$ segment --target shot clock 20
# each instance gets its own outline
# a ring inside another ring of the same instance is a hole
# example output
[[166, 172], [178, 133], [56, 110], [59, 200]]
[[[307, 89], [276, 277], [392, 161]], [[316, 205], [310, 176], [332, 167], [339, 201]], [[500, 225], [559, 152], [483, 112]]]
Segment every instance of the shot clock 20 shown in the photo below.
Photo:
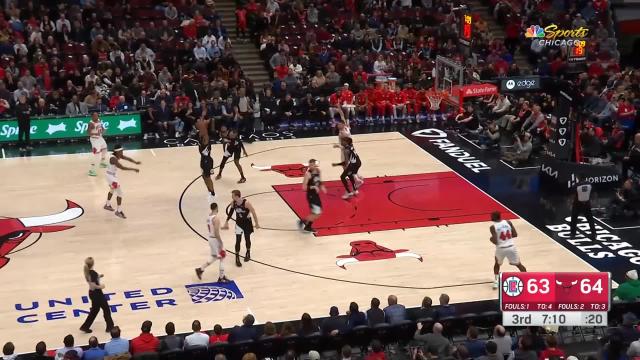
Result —
[[609, 273], [560, 273], [531, 272], [527, 273], [500, 273], [500, 301], [503, 314], [503, 326], [607, 326], [607, 312], [610, 307], [611, 278]]

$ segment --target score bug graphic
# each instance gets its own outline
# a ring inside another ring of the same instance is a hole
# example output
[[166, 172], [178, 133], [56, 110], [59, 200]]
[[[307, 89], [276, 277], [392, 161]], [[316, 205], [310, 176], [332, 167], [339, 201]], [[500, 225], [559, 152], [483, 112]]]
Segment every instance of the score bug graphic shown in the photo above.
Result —
[[610, 273], [544, 273], [500, 273], [500, 300], [504, 325], [513, 326], [542, 326], [551, 325], [574, 326], [586, 325], [591, 326], [599, 326], [606, 325], [607, 315], [610, 305]]

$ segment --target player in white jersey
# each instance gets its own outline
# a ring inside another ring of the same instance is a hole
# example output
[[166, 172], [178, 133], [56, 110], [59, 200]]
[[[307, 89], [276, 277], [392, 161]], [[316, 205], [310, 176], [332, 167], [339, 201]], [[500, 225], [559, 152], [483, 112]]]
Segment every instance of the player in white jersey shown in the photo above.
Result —
[[91, 176], [96, 176], [96, 165], [99, 160], [100, 162], [100, 166], [104, 168], [107, 167], [106, 159], [107, 151], [107, 144], [103, 137], [106, 130], [103, 123], [99, 118], [98, 113], [94, 112], [91, 117], [91, 121], [88, 124], [88, 128], [87, 130], [92, 149], [93, 156], [91, 166], [88, 175]]
[[517, 249], [514, 240], [517, 236], [517, 232], [512, 223], [508, 220], [502, 220], [501, 215], [499, 211], [496, 211], [491, 214], [491, 220], [495, 223], [490, 226], [490, 232], [491, 234], [490, 241], [496, 245], [494, 269], [495, 280], [493, 286], [495, 290], [498, 286], [499, 272], [504, 259], [507, 258], [510, 264], [517, 267], [522, 272], [527, 272], [526, 268], [521, 264]]
[[126, 167], [121, 164], [119, 160], [123, 159], [139, 165], [142, 162], [131, 159], [123, 154], [123, 147], [120, 145], [116, 145], [113, 150], [113, 154], [110, 159], [106, 172], [106, 177], [109, 187], [109, 191], [106, 202], [103, 209], [110, 211], [115, 211], [110, 203], [114, 193], [116, 194], [117, 200], [117, 207], [115, 213], [115, 215], [126, 220], [126, 217], [122, 211], [121, 207], [122, 201], [122, 192], [121, 185], [117, 177], [117, 169], [139, 172], [139, 169]]
[[220, 221], [217, 217], [218, 211], [218, 207], [217, 203], [211, 203], [210, 208], [211, 212], [207, 218], [208, 238], [207, 238], [211, 253], [209, 259], [201, 266], [195, 270], [197, 276], [201, 281], [205, 268], [207, 267], [216, 261], [219, 261], [219, 273], [218, 282], [229, 282], [230, 280], [224, 275], [224, 266], [223, 261], [226, 255], [220, 233]]

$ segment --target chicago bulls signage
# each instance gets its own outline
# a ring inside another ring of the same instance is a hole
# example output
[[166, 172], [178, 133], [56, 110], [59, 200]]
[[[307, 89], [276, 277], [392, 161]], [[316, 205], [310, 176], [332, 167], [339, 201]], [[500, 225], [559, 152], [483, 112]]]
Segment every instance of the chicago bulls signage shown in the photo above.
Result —
[[413, 258], [423, 262], [423, 257], [406, 249], [393, 250], [379, 245], [376, 242], [367, 240], [359, 240], [350, 243], [351, 251], [349, 255], [341, 255], [337, 257], [336, 265], [346, 270], [346, 265], [366, 261], [382, 260], [400, 258]]
[[38, 234], [62, 231], [75, 227], [72, 225], [52, 225], [73, 220], [81, 216], [84, 212], [83, 208], [71, 201], [67, 200], [67, 208], [62, 212], [50, 215], [18, 218], [4, 218], [0, 219], [0, 268], [3, 268], [11, 260], [6, 256], [11, 254], [18, 246], [32, 234]]

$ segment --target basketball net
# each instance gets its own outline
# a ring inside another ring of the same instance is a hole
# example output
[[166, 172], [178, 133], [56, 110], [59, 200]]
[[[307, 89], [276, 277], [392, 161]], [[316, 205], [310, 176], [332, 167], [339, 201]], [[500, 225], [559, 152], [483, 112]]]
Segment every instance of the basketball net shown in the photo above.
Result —
[[432, 90], [427, 93], [427, 97], [429, 101], [430, 105], [430, 110], [435, 111], [436, 111], [440, 110], [440, 106], [443, 99], [444, 99], [449, 95], [444, 91], [438, 91]]

